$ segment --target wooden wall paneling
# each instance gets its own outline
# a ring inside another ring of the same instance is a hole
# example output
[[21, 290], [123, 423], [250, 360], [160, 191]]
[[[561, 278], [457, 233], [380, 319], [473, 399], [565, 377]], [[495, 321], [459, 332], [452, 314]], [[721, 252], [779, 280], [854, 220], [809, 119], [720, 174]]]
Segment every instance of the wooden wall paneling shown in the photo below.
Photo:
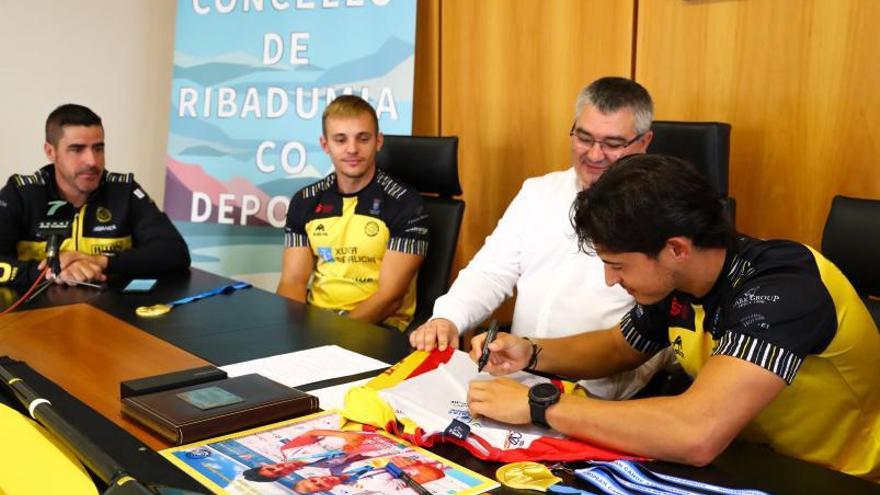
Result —
[[[629, 76], [631, 67], [633, 0], [602, 1], [558, 0], [543, 3], [530, 0], [445, 0], [440, 5], [440, 109], [441, 135], [458, 135], [460, 139], [460, 171], [466, 208], [457, 254], [456, 271], [467, 263], [481, 246], [525, 178], [567, 168], [570, 160], [568, 132], [573, 118], [574, 99], [581, 88], [595, 78], [606, 75]], [[509, 318], [509, 307], [503, 316]]]
[[440, 0], [418, 0], [417, 8], [416, 45], [415, 52], [413, 126], [412, 135], [439, 136], [440, 128], [440, 111], [439, 107], [440, 95], [439, 86], [440, 78], [439, 74], [440, 64]]
[[880, 198], [880, 169], [877, 165], [880, 148], [877, 89], [880, 85], [880, 39], [871, 23], [880, 16], [880, 2], [865, 0], [762, 1], [758, 0], [712, 1], [653, 0], [639, 2], [636, 79], [647, 87], [655, 99], [656, 118], [674, 120], [718, 120], [732, 123], [730, 188], [738, 203], [737, 222], [741, 231], [758, 236], [791, 238], [817, 247], [833, 194]]

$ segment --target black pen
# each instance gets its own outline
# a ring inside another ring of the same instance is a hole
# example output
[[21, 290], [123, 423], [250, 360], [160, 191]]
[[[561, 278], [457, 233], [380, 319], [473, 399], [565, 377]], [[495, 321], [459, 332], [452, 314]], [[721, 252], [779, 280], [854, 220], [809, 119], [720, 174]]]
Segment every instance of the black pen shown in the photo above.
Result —
[[419, 495], [433, 495], [432, 493], [406, 473], [405, 471], [392, 462], [388, 462], [385, 467], [386, 471], [390, 473], [394, 477], [402, 480]]
[[494, 341], [497, 335], [498, 327], [497, 320], [493, 319], [490, 323], [486, 338], [483, 343], [480, 358], [478, 362], [478, 372], [482, 372], [482, 371], [488, 362], [489, 358], [489, 351], [488, 347], [491, 342]]

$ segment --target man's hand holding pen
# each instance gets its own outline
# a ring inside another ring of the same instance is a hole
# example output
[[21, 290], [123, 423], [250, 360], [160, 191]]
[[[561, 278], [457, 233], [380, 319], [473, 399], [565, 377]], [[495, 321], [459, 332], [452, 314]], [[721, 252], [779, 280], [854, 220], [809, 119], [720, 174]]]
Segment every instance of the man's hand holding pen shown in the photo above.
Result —
[[[484, 370], [494, 376], [505, 375], [524, 369], [528, 365], [532, 352], [532, 345], [528, 340], [500, 331], [495, 338], [487, 344], [488, 357]], [[471, 347], [470, 356], [473, 361], [479, 363], [483, 355], [483, 344], [489, 336], [487, 332], [476, 336], [471, 341]]]
[[[489, 380], [474, 379], [469, 385], [467, 401], [470, 414], [474, 417], [484, 416], [510, 424], [528, 424], [531, 417], [528, 402], [528, 387], [512, 379], [501, 377]], [[505, 375], [524, 369], [530, 364], [534, 350], [532, 341], [503, 332], [497, 334], [491, 331], [476, 336], [472, 339], [470, 356], [472, 360], [480, 365], [480, 369], [494, 376]]]

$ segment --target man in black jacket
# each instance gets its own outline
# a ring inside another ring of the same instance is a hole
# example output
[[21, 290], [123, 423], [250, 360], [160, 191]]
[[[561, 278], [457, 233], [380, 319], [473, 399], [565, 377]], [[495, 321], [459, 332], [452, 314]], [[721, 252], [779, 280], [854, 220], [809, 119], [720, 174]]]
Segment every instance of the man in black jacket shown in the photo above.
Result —
[[74, 284], [89, 281], [104, 281], [108, 275], [117, 274], [134, 277], [149, 276], [186, 269], [191, 264], [187, 245], [172, 223], [135, 181], [133, 175], [107, 172], [104, 165], [104, 134], [101, 118], [88, 108], [68, 103], [55, 109], [47, 118], [44, 151], [51, 163], [31, 175], [13, 174], [0, 192], [0, 286], [32, 284], [46, 264], [46, 234], [40, 226], [50, 219], [57, 225], [69, 226], [69, 231], [61, 235], [59, 272], [48, 275], [58, 283]]

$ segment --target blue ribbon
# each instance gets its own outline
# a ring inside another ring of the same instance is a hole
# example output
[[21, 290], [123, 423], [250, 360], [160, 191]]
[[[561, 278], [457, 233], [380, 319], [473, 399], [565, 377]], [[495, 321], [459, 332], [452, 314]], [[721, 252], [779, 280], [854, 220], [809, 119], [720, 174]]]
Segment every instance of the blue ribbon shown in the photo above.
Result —
[[741, 489], [729, 488], [659, 473], [650, 470], [634, 462], [618, 460], [611, 462], [595, 462], [596, 466], [574, 471], [578, 477], [601, 489], [606, 493], [617, 495], [625, 493], [632, 493], [661, 495], [699, 495], [708, 494], [731, 495], [769, 495], [765, 492], [753, 489]]
[[211, 290], [186, 297], [173, 301], [167, 304], [172, 307], [192, 302], [220, 294], [228, 294], [240, 289], [250, 288], [252, 285], [246, 282], [236, 282], [236, 283], [224, 285]]

